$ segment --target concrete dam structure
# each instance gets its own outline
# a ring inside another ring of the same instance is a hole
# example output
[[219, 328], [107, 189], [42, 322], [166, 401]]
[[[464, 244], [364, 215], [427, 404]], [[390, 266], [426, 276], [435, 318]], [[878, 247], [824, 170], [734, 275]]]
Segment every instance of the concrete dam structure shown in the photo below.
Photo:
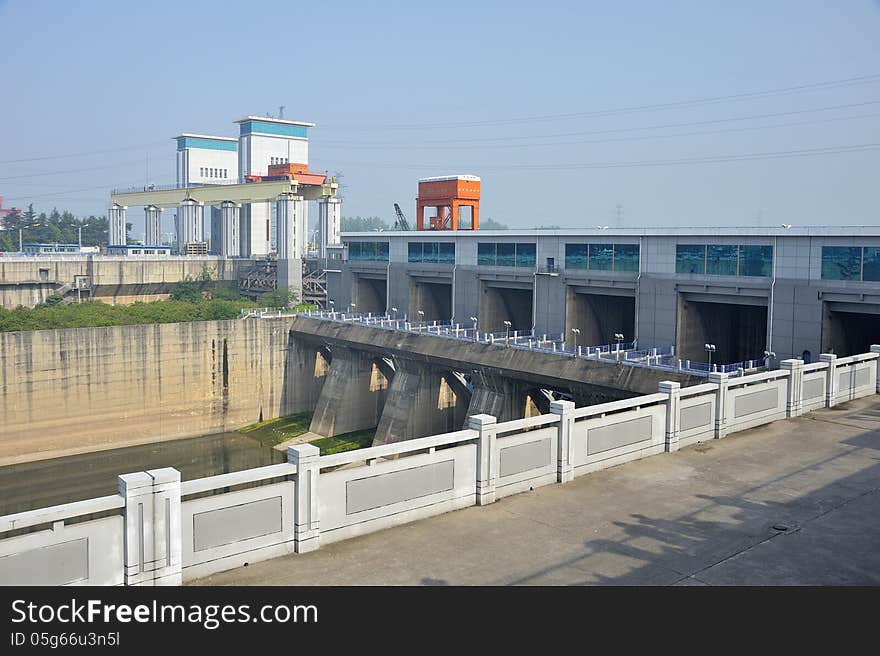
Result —
[[0, 307], [13, 309], [19, 306], [31, 307], [44, 302], [51, 295], [60, 294], [75, 301], [91, 299], [113, 304], [126, 304], [138, 301], [143, 302], [166, 299], [176, 283], [188, 278], [197, 279], [206, 274], [214, 281], [238, 282], [241, 270], [252, 267], [254, 260], [240, 258], [236, 259], [207, 256], [167, 257], [81, 255], [60, 257], [0, 257]]
[[713, 362], [730, 363], [769, 356], [772, 364], [791, 357], [815, 362], [821, 352], [845, 356], [866, 351], [880, 339], [880, 231], [875, 227], [786, 227], [778, 228], [693, 228], [412, 231], [343, 233], [343, 261], [338, 272], [328, 272], [328, 293], [337, 310], [407, 317], [412, 321], [477, 322], [482, 332], [504, 331], [508, 321], [511, 329], [559, 335], [584, 345], [609, 343], [616, 333], [644, 348], [673, 346], [681, 358], [707, 361], [706, 344], [715, 345]]
[[697, 380], [691, 376], [582, 360], [571, 360], [528, 351], [450, 341], [426, 335], [407, 335], [361, 326], [326, 322], [300, 316], [294, 317], [0, 333], [0, 414], [0, 465], [236, 429], [254, 422], [300, 412], [314, 412], [311, 431], [327, 436], [376, 427], [376, 445], [462, 428], [470, 415], [491, 412], [507, 420], [544, 413], [555, 398], [574, 398], [580, 406], [616, 400], [654, 391], [661, 379], [677, 380], [684, 386]]

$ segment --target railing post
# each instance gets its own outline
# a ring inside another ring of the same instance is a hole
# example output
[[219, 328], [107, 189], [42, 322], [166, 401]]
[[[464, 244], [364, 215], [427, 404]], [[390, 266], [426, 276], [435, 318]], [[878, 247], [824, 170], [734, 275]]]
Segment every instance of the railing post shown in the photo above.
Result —
[[295, 483], [295, 510], [294, 527], [295, 549], [296, 553], [303, 553], [320, 548], [320, 529], [318, 505], [320, 470], [320, 449], [310, 443], [287, 447], [288, 462], [295, 465], [297, 469]]
[[479, 431], [477, 453], [476, 492], [476, 504], [482, 506], [495, 502], [495, 488], [497, 477], [493, 460], [493, 452], [496, 439], [497, 423], [496, 417], [486, 414], [478, 414], [468, 417], [468, 429]]
[[727, 432], [726, 419], [726, 401], [729, 382], [729, 374], [721, 372], [710, 372], [708, 375], [708, 382], [717, 384], [715, 410], [715, 439], [726, 437]]
[[668, 395], [666, 411], [665, 450], [670, 453], [679, 449], [678, 445], [680, 429], [680, 420], [681, 388], [680, 383], [672, 381], [660, 381], [658, 387], [658, 391]]
[[[876, 362], [876, 368], [877, 376], [876, 383], [876, 393], [880, 394], [880, 357]], [[870, 347], [870, 352], [880, 354], [880, 345], [872, 344]]]
[[787, 359], [780, 362], [780, 368], [789, 372], [787, 390], [786, 415], [788, 418], [800, 416], [802, 412], [803, 384], [803, 372], [804, 362], [799, 359]]
[[551, 402], [549, 412], [559, 416], [557, 448], [557, 482], [564, 483], [573, 480], [573, 470], [571, 454], [571, 446], [574, 418], [575, 403], [571, 401], [561, 400]]
[[819, 358], [821, 362], [827, 363], [826, 380], [825, 390], [826, 388], [825, 403], [825, 407], [833, 407], [836, 403], [836, 398], [838, 390], [838, 378], [836, 374], [836, 364], [837, 356], [834, 354], [820, 354]]
[[180, 585], [182, 581], [181, 519], [180, 512], [180, 472], [170, 467], [118, 476], [118, 488], [125, 501], [124, 516], [124, 583], [131, 586]]

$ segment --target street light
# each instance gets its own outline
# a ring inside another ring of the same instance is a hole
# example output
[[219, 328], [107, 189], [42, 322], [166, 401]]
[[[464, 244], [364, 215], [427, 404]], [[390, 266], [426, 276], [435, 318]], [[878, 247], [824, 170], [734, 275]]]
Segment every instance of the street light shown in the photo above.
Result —
[[716, 350], [716, 345], [708, 343], [704, 344], [704, 350], [707, 352], [708, 356], [709, 369], [712, 370], [712, 355]]
[[470, 319], [473, 323], [474, 330], [475, 334], [475, 341], [479, 341], [478, 326], [478, 317], [474, 316], [471, 316]]
[[764, 353], [765, 363], [765, 367], [769, 369], [771, 359], [776, 357], [776, 353], [771, 351], [765, 350]]
[[578, 347], [579, 349], [578, 342], [579, 336], [581, 331], [577, 328], [572, 328], [571, 331], [574, 335], [575, 345], [575, 352], [578, 353]]
[[419, 332], [420, 332], [422, 328], [422, 324], [424, 320], [424, 314], [425, 314], [423, 310], [417, 310], [417, 314], [419, 315]]
[[509, 344], [509, 340], [510, 330], [512, 326], [511, 322], [507, 320], [503, 322], [506, 327], [506, 344]]
[[22, 226], [18, 229], [19, 235], [19, 253], [23, 252], [23, 247], [22, 232], [23, 228], [32, 228], [41, 227], [42, 223], [36, 223], [34, 224], [30, 224]]
[[80, 250], [82, 250], [82, 229], [91, 225], [92, 224], [87, 223], [80, 225], [78, 228], [79, 232], [79, 236], [78, 241]]
[[354, 315], [356, 307], [357, 307], [355, 303], [354, 304], [353, 302], [349, 304], [350, 308], [350, 312], [353, 316]]
[[398, 309], [397, 307], [392, 307], [391, 310], [394, 314], [394, 318], [396, 321], [397, 317]]

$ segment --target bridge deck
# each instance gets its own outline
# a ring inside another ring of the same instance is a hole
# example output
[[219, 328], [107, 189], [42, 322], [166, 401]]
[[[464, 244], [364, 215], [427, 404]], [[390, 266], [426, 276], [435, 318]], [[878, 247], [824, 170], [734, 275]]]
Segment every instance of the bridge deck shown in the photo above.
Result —
[[470, 508], [326, 546], [315, 552], [265, 561], [203, 579], [193, 584], [236, 585], [601, 584], [669, 585], [674, 584], [880, 584], [880, 527], [875, 520], [880, 510], [880, 397], [873, 396], [793, 419], [778, 422], [668, 454], [651, 457], [508, 498], [488, 506]]

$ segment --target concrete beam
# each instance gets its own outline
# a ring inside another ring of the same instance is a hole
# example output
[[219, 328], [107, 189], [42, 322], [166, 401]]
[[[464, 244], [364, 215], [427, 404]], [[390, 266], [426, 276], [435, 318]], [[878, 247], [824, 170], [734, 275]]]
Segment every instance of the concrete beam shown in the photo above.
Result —
[[224, 201], [246, 204], [273, 201], [281, 194], [292, 194], [301, 196], [306, 200], [318, 200], [336, 195], [339, 183], [328, 183], [321, 185], [300, 185], [294, 180], [283, 180], [257, 183], [248, 183], [229, 185], [210, 185], [176, 189], [116, 192], [111, 194], [111, 203], [129, 206], [144, 206], [151, 205], [162, 208], [176, 208], [183, 200], [190, 199], [206, 205], [219, 205]]
[[377, 426], [384, 407], [389, 383], [369, 353], [352, 349], [339, 345], [332, 345], [333, 358], [316, 405], [315, 411], [310, 427], [311, 432], [327, 437], [355, 431], [369, 429]]

